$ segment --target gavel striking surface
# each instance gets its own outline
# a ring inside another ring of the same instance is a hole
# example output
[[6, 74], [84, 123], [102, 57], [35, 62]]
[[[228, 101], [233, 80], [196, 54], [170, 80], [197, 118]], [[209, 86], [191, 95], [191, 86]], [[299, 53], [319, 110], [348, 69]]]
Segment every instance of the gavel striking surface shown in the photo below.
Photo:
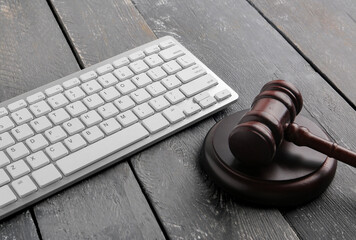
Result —
[[[241, 111], [225, 118], [216, 124], [209, 132], [204, 141], [202, 156], [200, 160], [203, 167], [216, 184], [224, 190], [242, 200], [260, 205], [269, 206], [288, 207], [303, 204], [317, 197], [326, 189], [333, 179], [336, 170], [337, 162], [336, 160], [307, 147], [300, 147], [284, 140], [278, 149], [272, 162], [267, 165], [259, 167], [246, 165], [238, 161], [231, 152], [228, 142], [230, 133], [247, 111]], [[328, 137], [317, 125], [305, 117], [301, 116], [297, 116], [294, 122], [309, 129], [313, 133], [323, 138], [328, 139]]]

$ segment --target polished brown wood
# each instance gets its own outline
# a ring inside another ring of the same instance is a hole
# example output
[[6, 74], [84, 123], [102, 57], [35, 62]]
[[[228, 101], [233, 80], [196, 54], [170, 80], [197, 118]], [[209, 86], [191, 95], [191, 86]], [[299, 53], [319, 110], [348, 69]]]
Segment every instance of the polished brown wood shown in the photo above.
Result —
[[343, 162], [351, 166], [356, 167], [356, 153], [342, 147], [337, 144], [322, 138], [311, 133], [309, 129], [305, 127], [299, 125], [295, 123], [291, 123], [287, 128], [285, 132], [285, 139], [299, 146], [306, 146], [323, 153], [330, 157], [334, 158]]

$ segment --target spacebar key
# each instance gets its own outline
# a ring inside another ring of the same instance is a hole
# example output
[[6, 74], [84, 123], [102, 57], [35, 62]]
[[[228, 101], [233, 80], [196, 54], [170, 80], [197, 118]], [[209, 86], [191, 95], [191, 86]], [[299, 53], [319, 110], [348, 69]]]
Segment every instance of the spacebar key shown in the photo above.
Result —
[[100, 160], [120, 150], [145, 138], [149, 136], [148, 131], [139, 123], [137, 123], [120, 131], [107, 137], [80, 150], [57, 161], [56, 164], [65, 176], [67, 176], [86, 167], [91, 164]]

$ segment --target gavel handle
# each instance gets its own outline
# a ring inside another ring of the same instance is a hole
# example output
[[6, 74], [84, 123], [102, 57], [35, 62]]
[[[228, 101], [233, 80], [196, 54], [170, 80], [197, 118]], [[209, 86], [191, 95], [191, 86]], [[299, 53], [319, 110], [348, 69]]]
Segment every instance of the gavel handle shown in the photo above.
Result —
[[330, 157], [334, 158], [347, 164], [351, 166], [356, 167], [356, 153], [353, 152], [347, 149], [342, 147], [335, 143], [328, 141], [313, 134], [306, 128], [294, 123], [288, 125], [285, 131], [285, 140], [292, 142], [299, 146], [306, 146], [325, 154]]

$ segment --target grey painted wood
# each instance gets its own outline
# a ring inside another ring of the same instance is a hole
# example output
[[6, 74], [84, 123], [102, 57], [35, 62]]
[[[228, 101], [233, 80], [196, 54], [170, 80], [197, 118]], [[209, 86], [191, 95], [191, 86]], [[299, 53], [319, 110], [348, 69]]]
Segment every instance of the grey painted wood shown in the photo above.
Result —
[[[206, 183], [206, 176], [196, 167], [197, 155], [203, 138], [214, 122], [211, 118], [207, 123], [198, 126], [194, 131], [190, 129], [172, 139], [176, 139], [174, 145], [169, 148], [165, 146], [171, 143], [171, 139], [163, 142], [163, 146], [158, 145], [134, 157], [134, 166], [140, 175], [140, 180], [144, 183], [145, 191], [149, 196], [156, 211], [169, 237], [174, 239], [181, 238], [185, 239], [196, 238], [220, 238], [238, 236], [242, 238], [257, 237], [273, 239], [297, 238], [278, 210], [268, 210], [261, 212], [255, 209], [241, 206], [231, 201], [228, 197], [224, 198]], [[82, 60], [90, 64], [119, 53], [155, 38], [154, 35], [130, 3], [119, 1], [106, 3], [95, 1], [88, 1], [86, 5], [81, 2], [71, 3], [59, 1], [53, 1], [53, 5], [65, 27], [78, 53], [96, 52], [99, 48], [101, 52], [97, 56], [91, 55], [89, 60]], [[125, 29], [127, 18], [134, 19], [139, 22], [140, 27]], [[145, 162], [149, 167], [139, 170], [136, 164]], [[100, 29], [102, 35], [93, 34], [91, 28]], [[127, 47], [123, 44], [118, 44], [119, 40], [128, 43]], [[145, 178], [142, 174], [154, 178], [150, 179]], [[181, 159], [182, 153], [185, 157], [183, 163]], [[103, 18], [92, 17], [100, 14]], [[143, 182], [152, 180], [148, 185]], [[120, 11], [115, 8], [120, 5]], [[171, 161], [167, 162], [167, 155]], [[108, 38], [110, 32], [112, 39]], [[113, 23], [112, 19], [117, 19]], [[91, 41], [94, 37], [95, 41]]]
[[33, 220], [29, 211], [25, 211], [10, 218], [0, 223], [0, 239], [3, 240], [12, 240], [21, 239], [32, 240], [38, 240], [40, 239], [36, 231], [36, 228]]
[[[32, 1], [0, 1], [0, 101], [3, 101], [49, 82], [77, 70], [78, 66], [60, 31], [46, 2], [38, 0]], [[34, 222], [29, 211], [26, 210], [1, 222], [0, 227], [0, 239], [39, 239]]]
[[[248, 107], [264, 83], [270, 80], [279, 78], [291, 81], [301, 90], [305, 101], [305, 108], [313, 117], [330, 135], [338, 143], [355, 151], [356, 113], [294, 49], [283, 38], [278, 32], [274, 29], [246, 2], [241, 0], [209, 1], [174, 0], [157, 2], [144, 0], [135, 0], [136, 6], [154, 32], [158, 37], [168, 34], [175, 36], [223, 79], [229, 83], [241, 95], [238, 103], [215, 117], [218, 119], [231, 112]], [[354, 219], [356, 219], [355, 203], [356, 193], [354, 186], [356, 179], [355, 169], [340, 163], [334, 181], [326, 192], [314, 202], [288, 212], [284, 212], [286, 219], [301, 238], [306, 239], [352, 239], [356, 231]], [[169, 202], [169, 194], [165, 194], [156, 186], [160, 184], [164, 186], [169, 184], [172, 172], [161, 171], [160, 175], [167, 175], [160, 178], [154, 174], [148, 174], [150, 169], [160, 168], [163, 164], [161, 160], [147, 161], [142, 157], [134, 161], [135, 169], [149, 195], [153, 200], [155, 206], [160, 206], [157, 211], [168, 211], [162, 202]], [[184, 178], [189, 178], [189, 173], [172, 169]], [[157, 153], [152, 159], [159, 159], [159, 148], [148, 150]], [[186, 159], [185, 149], [179, 148], [178, 152]], [[190, 185], [191, 188], [201, 187], [203, 183]], [[168, 197], [155, 199], [155, 196], [160, 194]], [[184, 197], [184, 193], [179, 193], [179, 198]], [[160, 149], [166, 149], [165, 145], [160, 145]], [[264, 214], [264, 210], [259, 210], [259, 214]], [[191, 141], [184, 139], [188, 145]]]
[[[45, 239], [75, 239], [80, 236], [88, 236], [99, 239], [110, 238], [142, 239], [146, 237], [153, 239], [159, 239], [164, 238], [145, 198], [141, 191], [127, 162], [118, 165], [107, 172], [103, 172], [99, 178], [92, 178], [82, 184], [78, 184], [74, 187], [38, 204], [34, 209], [35, 216], [38, 223], [38, 230]], [[80, 69], [77, 62], [46, 1], [42, 0], [32, 1], [0, 1], [0, 100], [5, 100], [59, 78], [67, 75]], [[29, 212], [25, 211], [20, 214], [3, 221], [0, 226], [0, 239], [38, 239], [34, 221]], [[85, 217], [94, 223], [89, 227]], [[75, 211], [80, 211], [75, 215], [71, 215]], [[60, 219], [60, 213], [64, 215]], [[80, 217], [85, 218], [82, 222]], [[99, 218], [101, 222], [96, 222]]]
[[330, 0], [324, 1], [310, 0], [294, 1], [281, 1], [255, 0], [249, 0], [286, 36], [290, 39], [293, 43], [322, 73], [326, 75], [328, 79], [350, 99], [355, 107], [356, 101], [356, 80], [355, 82], [356, 68], [356, 1], [352, 0], [334, 1]]

